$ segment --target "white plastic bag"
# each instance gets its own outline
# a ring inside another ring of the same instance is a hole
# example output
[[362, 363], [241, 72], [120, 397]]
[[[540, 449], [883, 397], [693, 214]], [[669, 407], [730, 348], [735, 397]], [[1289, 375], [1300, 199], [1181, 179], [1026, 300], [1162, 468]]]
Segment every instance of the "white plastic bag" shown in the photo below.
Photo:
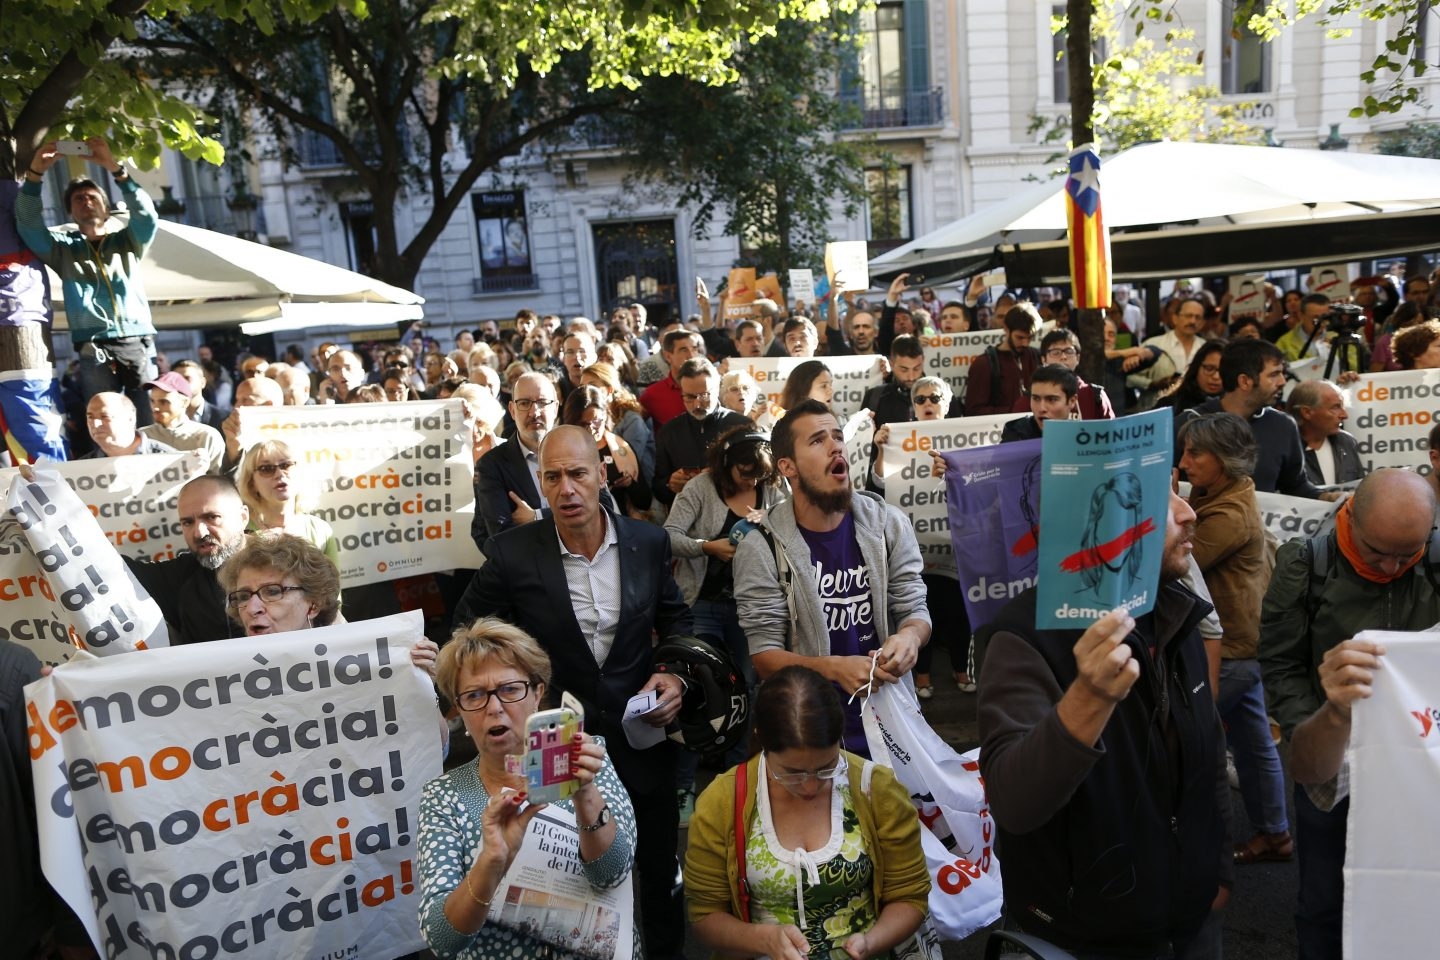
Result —
[[925, 719], [912, 690], [905, 684], [884, 684], [864, 701], [862, 717], [872, 759], [891, 768], [901, 784], [908, 790], [922, 822], [921, 840], [933, 884], [929, 900], [931, 921], [941, 940], [959, 940], [999, 918], [1003, 900], [999, 862], [992, 849], [995, 831], [977, 761], [978, 749], [961, 756], [936, 733]]

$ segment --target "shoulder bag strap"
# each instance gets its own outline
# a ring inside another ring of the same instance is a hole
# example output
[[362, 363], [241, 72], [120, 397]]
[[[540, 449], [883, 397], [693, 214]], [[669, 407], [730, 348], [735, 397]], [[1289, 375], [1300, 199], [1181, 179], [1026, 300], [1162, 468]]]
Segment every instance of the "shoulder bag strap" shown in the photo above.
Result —
[[736, 767], [734, 827], [737, 869], [737, 882], [739, 919], [746, 923], [750, 923], [750, 897], [746, 869], [746, 839], [747, 831], [744, 819], [745, 802], [747, 794], [748, 762], [743, 762]]

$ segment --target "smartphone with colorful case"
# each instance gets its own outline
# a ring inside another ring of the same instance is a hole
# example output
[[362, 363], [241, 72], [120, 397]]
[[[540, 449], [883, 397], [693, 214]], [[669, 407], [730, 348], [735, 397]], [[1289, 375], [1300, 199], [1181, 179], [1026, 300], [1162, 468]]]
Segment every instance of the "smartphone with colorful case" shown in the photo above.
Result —
[[575, 735], [583, 731], [584, 707], [566, 692], [559, 708], [535, 713], [526, 722], [526, 748], [521, 767], [527, 784], [528, 802], [535, 804], [549, 803], [568, 798], [579, 789], [579, 781], [572, 775], [570, 759]]

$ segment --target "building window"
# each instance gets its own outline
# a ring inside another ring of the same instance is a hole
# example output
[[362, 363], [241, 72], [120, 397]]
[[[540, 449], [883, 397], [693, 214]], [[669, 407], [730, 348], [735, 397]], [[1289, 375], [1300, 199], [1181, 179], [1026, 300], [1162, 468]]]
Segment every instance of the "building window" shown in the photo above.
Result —
[[[1069, 66], [1066, 56], [1068, 37], [1068, 28], [1051, 34], [1053, 103], [1070, 103]], [[1092, 47], [1094, 62], [1104, 61], [1106, 46], [1104, 37], [1092, 37]], [[1052, 19], [1063, 18], [1067, 15], [1066, 5], [1054, 5], [1051, 9]]]
[[377, 243], [373, 212], [373, 204], [369, 201], [341, 202], [341, 217], [344, 224], [348, 255], [351, 269], [367, 276], [375, 276]]
[[536, 284], [529, 241], [524, 192], [519, 190], [482, 192], [472, 194], [472, 205], [475, 217], [480, 250], [481, 274], [476, 286], [476, 293], [502, 292], [535, 288]]
[[1225, 0], [1222, 6], [1221, 21], [1224, 39], [1221, 73], [1221, 90], [1223, 94], [1238, 95], [1270, 92], [1270, 46], [1246, 26], [1237, 31], [1233, 25], [1236, 13], [1234, 0]]
[[906, 166], [891, 166], [866, 170], [866, 239], [870, 241], [871, 251], [877, 253], [895, 247], [912, 238], [912, 225], [910, 195], [910, 168]]
[[906, 89], [904, 15], [903, 4], [891, 1], [879, 3], [872, 9], [861, 12], [860, 30], [865, 39], [860, 58], [860, 76], [863, 92], [863, 100], [867, 109], [903, 110]]

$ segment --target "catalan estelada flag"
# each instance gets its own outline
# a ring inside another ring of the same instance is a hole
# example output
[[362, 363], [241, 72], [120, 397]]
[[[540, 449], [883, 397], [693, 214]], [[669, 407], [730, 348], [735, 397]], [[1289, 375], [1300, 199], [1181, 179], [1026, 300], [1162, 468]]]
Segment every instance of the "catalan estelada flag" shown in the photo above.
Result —
[[1094, 144], [1083, 144], [1069, 154], [1067, 179], [1065, 184], [1070, 273], [1072, 278], [1074, 305], [1078, 309], [1103, 309], [1110, 305], [1111, 290], [1110, 269], [1110, 240], [1102, 218], [1099, 174], [1101, 162]]

